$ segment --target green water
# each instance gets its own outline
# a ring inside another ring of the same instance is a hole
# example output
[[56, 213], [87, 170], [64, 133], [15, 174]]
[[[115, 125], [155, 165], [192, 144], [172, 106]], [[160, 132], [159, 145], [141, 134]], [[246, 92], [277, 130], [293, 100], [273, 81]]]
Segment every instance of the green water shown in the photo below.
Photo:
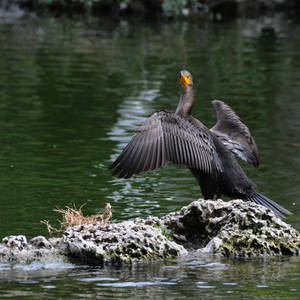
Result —
[[[26, 234], [28, 238], [41, 234], [47, 236], [47, 229], [39, 220], [49, 220], [56, 226], [59, 215], [52, 210], [56, 207], [86, 204], [83, 211], [89, 214], [99, 212], [108, 201], [113, 206], [113, 221], [125, 220], [139, 216], [155, 215], [160, 216], [177, 209], [201, 196], [195, 180], [185, 168], [170, 165], [165, 169], [124, 180], [112, 178], [108, 167], [130, 138], [134, 130], [152, 112], [159, 108], [175, 109], [180, 91], [177, 81], [177, 73], [182, 69], [187, 69], [194, 75], [197, 101], [193, 114], [210, 127], [216, 122], [210, 100], [220, 99], [232, 106], [248, 125], [260, 149], [261, 165], [258, 171], [242, 164], [250, 178], [257, 183], [262, 193], [295, 213], [285, 220], [300, 231], [300, 33], [300, 26], [277, 16], [270, 20], [238, 20], [227, 23], [215, 24], [204, 22], [141, 23], [130, 21], [113, 22], [109, 19], [97, 18], [63, 18], [27, 16], [19, 19], [0, 19], [0, 209], [0, 237], [15, 234]], [[155, 299], [209, 298], [248, 299], [253, 297], [300, 299], [300, 259], [294, 258], [260, 261], [235, 261], [213, 257], [188, 257], [183, 260], [115, 269], [56, 263], [21, 265], [0, 264], [0, 297], [31, 299], [49, 298], [76, 299], [82, 298], [103, 299], [138, 299], [149, 296]]]

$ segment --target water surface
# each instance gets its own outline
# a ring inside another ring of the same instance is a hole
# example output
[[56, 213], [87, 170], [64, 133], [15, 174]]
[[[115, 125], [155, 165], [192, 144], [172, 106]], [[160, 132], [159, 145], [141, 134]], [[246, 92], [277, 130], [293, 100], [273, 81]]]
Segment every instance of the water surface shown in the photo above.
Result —
[[[49, 16], [40, 17], [25, 15], [21, 19], [0, 19], [0, 191], [0, 236], [25, 233], [28, 238], [41, 234], [47, 235], [46, 227], [39, 220], [50, 220], [55, 226], [59, 217], [52, 209], [87, 203], [83, 211], [89, 214], [99, 212], [108, 201], [113, 206], [113, 221], [153, 215], [160, 216], [186, 205], [201, 196], [195, 180], [185, 168], [171, 165], [164, 169], [123, 180], [111, 177], [108, 167], [129, 140], [134, 131], [150, 113], [160, 108], [175, 109], [180, 91], [177, 81], [178, 70], [187, 69], [194, 75], [197, 101], [193, 113], [209, 127], [215, 123], [215, 117], [210, 101], [218, 98], [232, 106], [248, 125], [260, 149], [261, 165], [258, 171], [241, 163], [247, 173], [258, 185], [262, 193], [295, 213], [285, 220], [300, 231], [300, 192], [299, 188], [300, 148], [300, 27], [279, 16], [266, 20], [243, 20], [214, 24], [207, 22], [138, 23], [131, 21], [113, 22], [109, 19], [89, 18], [56, 18]], [[182, 261], [152, 264], [120, 269], [96, 268], [56, 262], [44, 264], [18, 265], [0, 265], [0, 293], [2, 297], [52, 298], [112, 298], [116, 299], [149, 297], [162, 299], [170, 297], [174, 299], [208, 297], [226, 298], [261, 297], [298, 299], [300, 295], [300, 259], [294, 258], [260, 261], [235, 261], [211, 257], [189, 257]]]

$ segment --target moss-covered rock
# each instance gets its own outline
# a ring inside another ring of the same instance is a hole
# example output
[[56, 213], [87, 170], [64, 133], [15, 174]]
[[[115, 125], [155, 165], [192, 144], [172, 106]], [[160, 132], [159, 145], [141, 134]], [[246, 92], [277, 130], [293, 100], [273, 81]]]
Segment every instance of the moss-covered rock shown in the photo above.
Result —
[[39, 236], [27, 241], [25, 236], [13, 236], [5, 237], [0, 244], [0, 261], [7, 261], [30, 262], [34, 260], [58, 260], [75, 259], [81, 262], [100, 265], [107, 264], [129, 264], [142, 261], [169, 259], [188, 254], [190, 250], [194, 252], [198, 251], [202, 253], [215, 253], [229, 257], [244, 257], [248, 258], [257, 257], [291, 255], [300, 255], [300, 235], [296, 230], [274, 215], [272, 211], [257, 204], [240, 200], [233, 200], [228, 202], [205, 200], [197, 200], [177, 211], [160, 218], [150, 216], [146, 219], [138, 218], [132, 221], [127, 221], [106, 225], [96, 222], [92, 224], [72, 226], [66, 229], [62, 237], [49, 239]]
[[226, 256], [235, 257], [255, 257], [285, 255], [299, 255], [300, 247], [300, 234], [296, 230], [276, 216], [268, 209], [262, 206], [249, 202], [245, 202], [241, 200], [233, 200], [229, 202], [225, 202], [221, 200], [214, 201], [208, 200], [198, 200], [183, 208], [180, 211], [172, 213], [162, 218], [162, 222], [170, 231], [170, 235], [174, 237], [177, 242], [183, 245], [187, 248], [199, 249], [201, 251], [216, 253]]
[[74, 257], [88, 263], [105, 264], [110, 263], [114, 264], [129, 263], [148, 260], [173, 258], [187, 253], [183, 246], [171, 241], [164, 235], [160, 229], [152, 226], [141, 223], [132, 221], [126, 221], [119, 223], [111, 224], [104, 227], [98, 223], [71, 227], [66, 230], [60, 242], [63, 245], [68, 256]]

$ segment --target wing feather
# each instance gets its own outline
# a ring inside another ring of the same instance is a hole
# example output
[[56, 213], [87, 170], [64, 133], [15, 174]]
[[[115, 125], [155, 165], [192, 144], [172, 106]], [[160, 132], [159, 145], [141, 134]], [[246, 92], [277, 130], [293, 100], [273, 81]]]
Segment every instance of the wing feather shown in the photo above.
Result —
[[140, 173], [144, 168], [145, 163], [146, 164], [149, 153], [149, 148], [146, 141], [147, 139], [148, 134], [146, 134], [142, 136], [141, 143], [140, 147], [139, 152], [137, 155], [137, 160], [136, 173]]
[[162, 110], [151, 115], [136, 132], [130, 141], [111, 166], [110, 169], [114, 169], [112, 174], [122, 177], [128, 178], [135, 174], [164, 167], [168, 161], [178, 164], [182, 164], [188, 167], [200, 170], [210, 174], [222, 171], [222, 167], [217, 154], [213, 140], [209, 131], [203, 124], [192, 117], [183, 117], [175, 113]]
[[255, 167], [259, 167], [259, 154], [257, 146], [254, 139], [251, 135], [250, 131], [243, 121], [235, 112], [232, 108], [223, 102], [218, 100], [213, 100], [212, 104], [216, 112], [217, 122], [214, 127], [211, 128], [211, 130], [217, 137], [226, 148], [239, 157]]

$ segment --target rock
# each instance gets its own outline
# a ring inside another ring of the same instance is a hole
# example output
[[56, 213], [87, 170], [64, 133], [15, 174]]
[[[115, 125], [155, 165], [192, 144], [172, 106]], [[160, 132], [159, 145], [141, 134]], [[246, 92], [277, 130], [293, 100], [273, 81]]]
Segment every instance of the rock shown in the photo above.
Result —
[[64, 234], [61, 242], [66, 245], [68, 255], [72, 257], [78, 258], [82, 261], [90, 263], [103, 264], [109, 263], [116, 264], [156, 259], [163, 259], [175, 257], [187, 253], [183, 246], [179, 245], [172, 241], [170, 241], [163, 235], [161, 230], [150, 225], [144, 224], [142, 222], [126, 221], [121, 223], [111, 224], [103, 227], [98, 223], [82, 226], [76, 226], [68, 228]]
[[39, 249], [44, 249], [42, 248], [49, 249], [53, 248], [52, 244], [44, 237], [42, 236], [38, 236], [33, 238], [29, 241], [29, 245], [30, 244], [34, 247], [38, 248]]
[[2, 239], [2, 243], [0, 243], [0, 262], [11, 262], [30, 263], [34, 261], [49, 261], [66, 260], [64, 254], [61, 250], [53, 248], [50, 242], [46, 238], [41, 236], [33, 238], [27, 244], [27, 238], [23, 235], [18, 235], [16, 236], [9, 236]]
[[180, 211], [168, 214], [162, 218], [162, 224], [168, 228], [170, 234], [178, 243], [183, 245], [188, 249], [197, 249], [203, 252], [218, 253], [224, 256], [231, 257], [257, 257], [287, 255], [300, 255], [300, 234], [293, 228], [275, 216], [271, 210], [257, 204], [240, 200], [233, 200], [229, 202], [225, 202], [219, 199], [215, 201], [207, 200], [198, 200], [183, 208]]
[[12, 249], [21, 250], [22, 250], [28, 246], [27, 241], [27, 240], [26, 236], [22, 235], [17, 235], [19, 236], [9, 236], [2, 239], [2, 242], [8, 247]]
[[290, 226], [275, 216], [271, 210], [257, 204], [240, 200], [234, 200], [227, 202], [220, 200], [213, 201], [209, 200], [197, 200], [175, 212], [169, 214], [160, 218], [151, 216], [145, 219], [138, 218], [134, 220], [111, 224], [104, 226], [97, 222], [93, 224], [80, 225], [67, 228], [62, 237], [46, 239], [42, 236], [35, 237], [28, 242], [24, 235], [4, 237], [0, 246], [0, 261], [29, 262], [36, 260], [76, 260], [81, 262], [100, 265], [107, 264], [131, 264], [136, 262], [162, 259], [169, 259], [188, 254], [188, 252], [215, 253], [229, 257], [258, 257], [288, 255], [300, 255], [300, 234]]

